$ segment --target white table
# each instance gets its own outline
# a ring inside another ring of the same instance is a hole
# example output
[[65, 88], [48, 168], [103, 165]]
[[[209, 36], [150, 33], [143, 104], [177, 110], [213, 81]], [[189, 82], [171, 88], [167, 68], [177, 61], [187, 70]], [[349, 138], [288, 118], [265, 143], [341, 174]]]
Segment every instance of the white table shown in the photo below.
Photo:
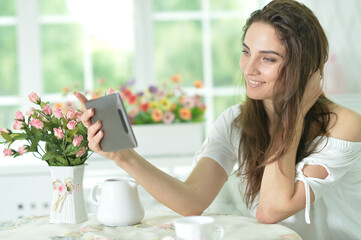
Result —
[[[49, 216], [22, 218], [14, 221], [0, 222], [0, 239], [15, 240], [26, 239], [43, 240], [41, 239], [62, 240], [86, 240], [84, 239], [111, 240], [121, 239], [124, 240], [159, 240], [166, 236], [174, 236], [175, 234], [171, 219], [177, 218], [181, 216], [169, 210], [150, 210], [145, 212], [145, 217], [141, 223], [133, 226], [113, 227], [108, 227], [103, 225], [98, 222], [94, 214], [89, 215], [89, 220], [80, 224], [48, 224]], [[302, 240], [298, 234], [286, 227], [278, 224], [267, 225], [258, 223], [256, 219], [234, 215], [210, 215], [215, 218], [215, 222], [224, 227], [225, 231], [224, 240], [230, 240], [241, 239], [245, 240], [250, 239], [263, 239], [261, 240], [274, 239]]]

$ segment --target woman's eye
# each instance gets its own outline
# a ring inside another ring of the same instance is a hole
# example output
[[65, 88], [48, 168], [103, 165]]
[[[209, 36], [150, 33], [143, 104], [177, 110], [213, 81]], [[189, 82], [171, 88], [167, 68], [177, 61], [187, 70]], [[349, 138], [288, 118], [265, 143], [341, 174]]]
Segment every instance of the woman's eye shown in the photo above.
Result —
[[264, 60], [268, 62], [272, 62], [272, 63], [276, 61], [276, 60], [272, 58], [264, 57]]
[[250, 55], [249, 54], [248, 50], [244, 50], [243, 48], [242, 52], [246, 55]]

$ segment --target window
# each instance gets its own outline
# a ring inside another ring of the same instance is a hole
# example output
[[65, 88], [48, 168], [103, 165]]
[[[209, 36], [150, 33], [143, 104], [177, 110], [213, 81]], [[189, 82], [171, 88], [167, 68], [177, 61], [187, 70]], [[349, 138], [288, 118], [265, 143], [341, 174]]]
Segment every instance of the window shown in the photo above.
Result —
[[[105, 79], [107, 87], [116, 87], [130, 79], [135, 77], [137, 86], [143, 88], [150, 84], [160, 82], [174, 74], [180, 74], [188, 91], [195, 91], [191, 83], [199, 79], [204, 81], [206, 87], [199, 92], [205, 97], [207, 108], [207, 127], [211, 126], [217, 116], [227, 107], [240, 101], [240, 97], [244, 96], [239, 80], [240, 70], [238, 65], [242, 30], [245, 20], [253, 10], [266, 4], [268, 0], [251, 1], [243, 0], [151, 0], [147, 1], [135, 0], [1, 0], [0, 8], [0, 127], [11, 127], [16, 109], [26, 111], [30, 105], [27, 98], [28, 92], [35, 91], [51, 101], [65, 100], [60, 91], [67, 86], [84, 90], [97, 88], [100, 79]], [[348, 0], [341, 3], [337, 0], [312, 2], [304, 0], [319, 18], [325, 29], [330, 41], [330, 59], [326, 73], [326, 82], [331, 98], [344, 105], [360, 111], [361, 88], [357, 72], [361, 54], [357, 46], [360, 35], [357, 27], [361, 21], [359, 14], [361, 7], [360, 1]]]
[[133, 35], [133, 6], [131, 0], [123, 1], [109, 0], [105, 2], [97, 0], [87, 1], [75, 0], [69, 1], [59, 0], [55, 1], [41, 0], [39, 4], [41, 19], [42, 65], [42, 74], [44, 81], [44, 93], [57, 93], [64, 87], [74, 87], [83, 90], [89, 90], [98, 85], [99, 79], [104, 79], [107, 86], [118, 86], [133, 76], [133, 60], [134, 56]]
[[62, 0], [18, 0], [15, 6], [15, 0], [5, 0], [0, 5], [0, 46], [2, 50], [0, 56], [1, 63], [0, 68], [0, 126], [11, 128], [15, 112], [19, 109], [26, 111], [30, 105], [27, 96], [31, 91], [37, 92], [43, 97], [51, 101], [58, 101], [63, 100], [62, 92], [65, 87], [69, 87], [81, 90], [90, 90], [98, 86], [100, 80], [105, 78], [105, 86], [118, 86], [134, 76], [134, 33], [133, 0], [127, 0], [120, 1], [114, 0], [103, 1], [95, 0], [90, 1], [74, 0], [70, 1]]

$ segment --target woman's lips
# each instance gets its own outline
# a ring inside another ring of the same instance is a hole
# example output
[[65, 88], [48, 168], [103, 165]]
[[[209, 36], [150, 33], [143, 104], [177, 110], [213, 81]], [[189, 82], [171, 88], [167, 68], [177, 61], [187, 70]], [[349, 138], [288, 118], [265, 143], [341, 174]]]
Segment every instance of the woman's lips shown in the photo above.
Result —
[[247, 80], [249, 84], [249, 86], [253, 87], [257, 87], [265, 83], [265, 82], [255, 80], [247, 79]]

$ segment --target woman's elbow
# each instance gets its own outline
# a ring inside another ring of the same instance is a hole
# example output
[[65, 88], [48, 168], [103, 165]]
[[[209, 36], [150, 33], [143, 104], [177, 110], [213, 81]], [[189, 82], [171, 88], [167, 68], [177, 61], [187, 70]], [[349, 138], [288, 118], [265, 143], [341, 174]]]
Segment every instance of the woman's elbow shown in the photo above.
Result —
[[256, 214], [256, 218], [258, 221], [259, 222], [263, 224], [274, 224], [279, 222], [280, 220], [280, 219], [277, 213], [278, 212], [273, 209], [269, 208], [265, 208], [261, 206], [258, 206]]
[[201, 207], [197, 207], [193, 206], [194, 207], [189, 207], [178, 212], [180, 215], [185, 216], [195, 216], [202, 215], [205, 210], [205, 209]]

